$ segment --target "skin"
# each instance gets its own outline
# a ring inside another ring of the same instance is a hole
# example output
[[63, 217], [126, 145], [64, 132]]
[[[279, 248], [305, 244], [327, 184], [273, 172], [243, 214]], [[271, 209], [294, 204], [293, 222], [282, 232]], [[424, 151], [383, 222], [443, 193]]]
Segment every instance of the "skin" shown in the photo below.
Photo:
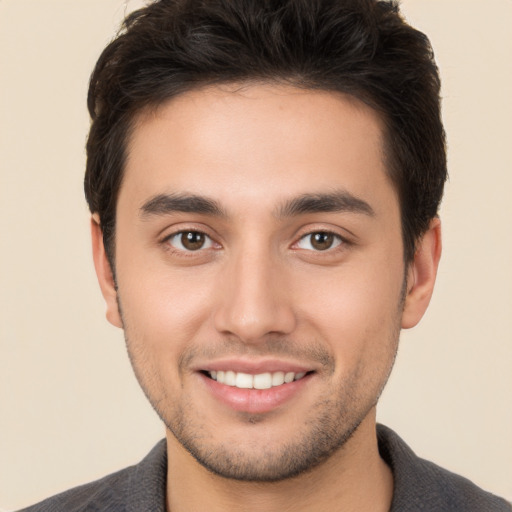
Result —
[[[420, 242], [413, 262], [404, 266], [398, 197], [386, 173], [382, 142], [382, 124], [376, 112], [345, 95], [266, 84], [240, 84], [191, 91], [139, 117], [129, 145], [128, 159], [118, 200], [116, 235], [116, 286], [103, 248], [99, 217], [93, 216], [92, 229], [95, 264], [110, 323], [124, 329], [131, 361], [142, 388], [166, 425], [169, 458], [167, 504], [169, 511], [234, 510], [263, 511], [284, 510], [388, 510], [392, 499], [392, 474], [378, 454], [375, 426], [375, 405], [391, 371], [397, 348], [400, 329], [414, 326], [424, 314], [432, 293], [441, 249], [439, 220], [435, 219]], [[285, 400], [257, 409], [266, 392], [237, 408], [214, 393], [203, 370], [246, 365], [254, 373], [281, 365], [304, 368], [309, 374]], [[359, 207], [293, 211], [293, 201], [310, 194], [347, 197]], [[172, 194], [206, 197], [219, 211], [199, 209], [186, 199], [188, 212], [174, 210], [165, 201], [155, 208], [155, 197]], [[183, 246], [183, 232], [204, 233], [204, 245]], [[314, 245], [313, 233], [332, 233], [331, 244]]]

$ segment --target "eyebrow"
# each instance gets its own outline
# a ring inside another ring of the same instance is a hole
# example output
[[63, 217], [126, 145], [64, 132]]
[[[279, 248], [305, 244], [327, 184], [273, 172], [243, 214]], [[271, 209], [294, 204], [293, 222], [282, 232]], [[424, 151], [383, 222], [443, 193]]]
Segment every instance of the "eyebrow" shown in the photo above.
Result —
[[227, 217], [226, 213], [215, 200], [205, 197], [192, 194], [160, 194], [151, 198], [143, 204], [140, 210], [142, 219], [146, 219], [153, 216], [161, 216], [177, 212], [188, 213], [196, 213], [219, 217]]
[[[373, 208], [365, 201], [344, 190], [331, 193], [325, 193], [305, 194], [287, 201], [277, 209], [276, 217], [281, 218], [313, 213], [346, 212], [364, 214], [370, 216], [376, 215]], [[193, 194], [159, 194], [146, 201], [140, 209], [141, 217], [145, 219], [155, 216], [162, 216], [178, 212], [185, 213], [195, 213], [218, 217], [229, 217], [217, 201], [210, 198]]]
[[313, 213], [345, 212], [363, 214], [372, 217], [376, 215], [370, 204], [346, 191], [342, 190], [329, 193], [304, 194], [285, 203], [279, 208], [277, 217], [289, 217], [302, 214]]

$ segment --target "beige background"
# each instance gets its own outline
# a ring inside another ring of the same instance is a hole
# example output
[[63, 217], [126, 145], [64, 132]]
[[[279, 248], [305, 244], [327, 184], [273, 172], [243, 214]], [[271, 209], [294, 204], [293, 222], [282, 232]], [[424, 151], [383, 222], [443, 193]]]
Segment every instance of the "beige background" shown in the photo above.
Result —
[[[107, 324], [90, 257], [87, 212], [83, 195], [84, 143], [88, 125], [85, 103], [87, 78], [100, 51], [114, 33], [126, 7], [122, 0], [0, 0], [0, 486], [0, 508], [14, 509], [139, 460], [163, 434], [163, 429], [138, 388], [128, 363], [121, 333]], [[444, 115], [449, 141], [450, 180], [442, 210], [445, 243], [437, 290], [431, 307], [421, 326], [404, 334], [396, 369], [380, 405], [380, 420], [396, 429], [419, 454], [466, 476], [489, 490], [512, 499], [512, 64], [512, 0], [406, 0], [402, 8], [410, 21], [431, 36], [444, 81]], [[131, 0], [128, 10], [139, 4]]]

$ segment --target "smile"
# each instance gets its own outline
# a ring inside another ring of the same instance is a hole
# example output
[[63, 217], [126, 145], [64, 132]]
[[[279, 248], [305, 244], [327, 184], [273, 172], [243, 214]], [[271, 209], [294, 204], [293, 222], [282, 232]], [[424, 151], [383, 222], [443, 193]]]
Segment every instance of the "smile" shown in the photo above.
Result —
[[215, 380], [221, 384], [242, 389], [257, 389], [259, 390], [268, 389], [290, 383], [302, 379], [306, 374], [306, 372], [295, 373], [279, 371], [270, 373], [271, 372], [262, 373], [254, 375], [246, 373], [231, 371], [209, 371], [207, 373], [211, 379]]
[[206, 388], [216, 400], [231, 410], [254, 414], [262, 414], [277, 410], [289, 402], [297, 399], [314, 386], [316, 370], [307, 368], [303, 365], [274, 360], [270, 361], [250, 362], [238, 360], [212, 362], [210, 368], [205, 368], [197, 372]]

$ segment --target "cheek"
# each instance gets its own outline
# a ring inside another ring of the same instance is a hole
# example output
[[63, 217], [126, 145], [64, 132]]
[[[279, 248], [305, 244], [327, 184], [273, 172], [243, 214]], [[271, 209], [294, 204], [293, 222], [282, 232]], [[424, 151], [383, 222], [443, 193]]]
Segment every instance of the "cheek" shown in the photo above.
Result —
[[167, 391], [179, 385], [179, 374], [176, 370], [180, 360], [198, 336], [198, 331], [204, 328], [208, 316], [205, 310], [205, 300], [207, 293], [176, 278], [162, 273], [157, 280], [152, 273], [137, 272], [137, 279], [124, 279], [121, 272], [119, 276], [119, 299], [128, 351], [134, 370], [141, 385], [152, 398], [157, 401], [162, 398], [168, 400]]
[[311, 279], [296, 295], [304, 298], [300, 306], [300, 316], [327, 340], [331, 343], [333, 351], [344, 350], [343, 360], [352, 354], [357, 357], [363, 353], [378, 351], [384, 346], [388, 346], [388, 340], [396, 338], [400, 312], [400, 301], [403, 279], [403, 269], [400, 258], [398, 263], [392, 266], [384, 261], [368, 262], [361, 261], [315, 277], [313, 287]]
[[169, 342], [177, 342], [181, 339], [190, 339], [202, 325], [207, 315], [205, 307], [208, 295], [206, 289], [199, 289], [188, 282], [170, 277], [162, 277], [158, 279], [139, 280], [135, 283], [125, 283], [119, 290], [122, 301], [123, 315], [127, 321], [144, 330], [146, 335], [151, 334], [151, 341], [163, 340]]
[[347, 320], [360, 318], [362, 325], [388, 317], [391, 311], [395, 312], [401, 293], [403, 278], [401, 271], [393, 272], [371, 273], [366, 271], [343, 269], [343, 271], [326, 276], [325, 281], [315, 280], [314, 286], [305, 286], [304, 293], [306, 297], [305, 304], [305, 312], [316, 309], [316, 314], [335, 321], [343, 319]]

